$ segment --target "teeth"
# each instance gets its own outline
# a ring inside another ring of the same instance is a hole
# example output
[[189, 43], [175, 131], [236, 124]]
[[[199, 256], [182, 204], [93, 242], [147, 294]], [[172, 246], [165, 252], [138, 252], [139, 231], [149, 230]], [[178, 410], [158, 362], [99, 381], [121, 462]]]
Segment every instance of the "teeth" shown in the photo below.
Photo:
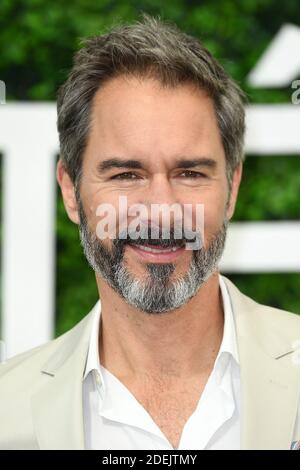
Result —
[[140, 249], [147, 252], [158, 253], [160, 253], [165, 252], [163, 253], [173, 252], [179, 249], [178, 247], [166, 248], [151, 248], [147, 246], [141, 245], [134, 245], [136, 246]]

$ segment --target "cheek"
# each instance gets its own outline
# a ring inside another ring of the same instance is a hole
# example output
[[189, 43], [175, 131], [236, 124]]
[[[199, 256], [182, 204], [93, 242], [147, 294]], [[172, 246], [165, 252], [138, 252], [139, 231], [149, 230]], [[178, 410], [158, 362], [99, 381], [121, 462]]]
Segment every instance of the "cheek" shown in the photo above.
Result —
[[116, 203], [114, 199], [109, 197], [104, 196], [98, 192], [86, 192], [82, 196], [82, 201], [85, 212], [90, 226], [95, 230], [96, 226], [101, 220], [105, 218], [109, 222], [111, 227], [113, 222], [115, 223], [117, 216], [118, 212], [118, 208]]
[[207, 244], [207, 241], [211, 239], [220, 229], [223, 223], [225, 215], [225, 202], [223, 199], [222, 203], [218, 203], [216, 200], [214, 204], [206, 204], [204, 208], [204, 236], [205, 244]]

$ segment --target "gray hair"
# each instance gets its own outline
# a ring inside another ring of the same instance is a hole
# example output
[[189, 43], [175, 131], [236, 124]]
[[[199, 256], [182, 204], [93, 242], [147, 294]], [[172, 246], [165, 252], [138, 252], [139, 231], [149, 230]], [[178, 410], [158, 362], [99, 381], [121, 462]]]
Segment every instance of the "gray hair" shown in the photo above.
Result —
[[57, 125], [59, 136], [61, 158], [78, 194], [81, 174], [82, 159], [87, 143], [91, 122], [90, 117], [93, 98], [102, 84], [119, 75], [130, 75], [143, 78], [155, 78], [165, 87], [175, 87], [189, 82], [206, 91], [213, 100], [220, 133], [226, 158], [226, 174], [229, 187], [231, 191], [232, 176], [237, 165], [245, 159], [244, 151], [245, 109], [246, 97], [236, 82], [228, 75], [220, 64], [197, 39], [180, 31], [177, 26], [143, 13], [142, 21], [127, 25], [115, 25], [111, 30], [104, 34], [81, 40], [82, 46], [74, 55], [74, 63], [65, 83], [58, 89], [57, 100]]

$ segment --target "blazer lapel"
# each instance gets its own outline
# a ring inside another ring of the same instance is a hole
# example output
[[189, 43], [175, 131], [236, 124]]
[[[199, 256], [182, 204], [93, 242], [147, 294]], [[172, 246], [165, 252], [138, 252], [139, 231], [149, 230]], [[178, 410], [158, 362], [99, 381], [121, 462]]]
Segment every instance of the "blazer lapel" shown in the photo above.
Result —
[[241, 449], [290, 449], [299, 400], [300, 381], [295, 372], [295, 368], [288, 366], [286, 361], [290, 359], [290, 354], [294, 352], [292, 345], [282, 339], [281, 335], [272, 331], [272, 322], [267, 322], [265, 309], [267, 308], [241, 293], [229, 279], [223, 276], [229, 291], [236, 326], [238, 349], [240, 358], [241, 384]]
[[265, 357], [257, 346], [245, 341], [241, 345], [241, 388], [242, 402], [241, 406], [242, 444], [242, 449], [256, 449], [289, 450], [293, 438], [293, 431], [297, 412], [299, 396], [299, 382], [291, 372], [283, 367], [278, 360]]
[[63, 337], [57, 339], [56, 351], [44, 365], [40, 372], [43, 380], [31, 398], [31, 404], [34, 426], [40, 449], [59, 449], [84, 450], [84, 430], [82, 396], [82, 385], [84, 369], [87, 356], [90, 332], [92, 324], [92, 315], [95, 309], [99, 307], [99, 300], [90, 313]]

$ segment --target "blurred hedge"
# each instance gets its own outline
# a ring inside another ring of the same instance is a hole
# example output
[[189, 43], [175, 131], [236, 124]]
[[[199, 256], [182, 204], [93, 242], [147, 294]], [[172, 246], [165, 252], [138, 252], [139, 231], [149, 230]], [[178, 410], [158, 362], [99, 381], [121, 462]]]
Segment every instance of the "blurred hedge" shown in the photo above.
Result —
[[[177, 0], [162, 2], [158, 0], [131, 1], [117, 0], [79, 0], [54, 2], [43, 0], [0, 0], [0, 35], [1, 45], [0, 78], [7, 83], [7, 100], [55, 100], [57, 88], [64, 80], [72, 62], [72, 56], [79, 44], [79, 38], [103, 32], [115, 23], [137, 19], [141, 10], [175, 22], [184, 30], [202, 39], [211, 52], [217, 56], [226, 68], [247, 92], [252, 103], [290, 102], [291, 91], [288, 87], [280, 90], [250, 89], [246, 82], [246, 76], [283, 23], [288, 22], [300, 25], [300, 9], [298, 0], [279, 2], [275, 0], [225, 0], [221, 1]], [[300, 220], [299, 198], [300, 186], [299, 158], [285, 155], [281, 157], [247, 157], [244, 167], [244, 174], [236, 210], [233, 220]], [[97, 300], [97, 291], [93, 272], [87, 265], [80, 247], [77, 227], [68, 220], [58, 190], [57, 219], [57, 264], [56, 277], [57, 293], [56, 304], [57, 324], [56, 335], [66, 331], [85, 315]], [[241, 290], [258, 301], [300, 313], [300, 299], [298, 293], [300, 282], [300, 273], [238, 274], [223, 273], [233, 280]]]

